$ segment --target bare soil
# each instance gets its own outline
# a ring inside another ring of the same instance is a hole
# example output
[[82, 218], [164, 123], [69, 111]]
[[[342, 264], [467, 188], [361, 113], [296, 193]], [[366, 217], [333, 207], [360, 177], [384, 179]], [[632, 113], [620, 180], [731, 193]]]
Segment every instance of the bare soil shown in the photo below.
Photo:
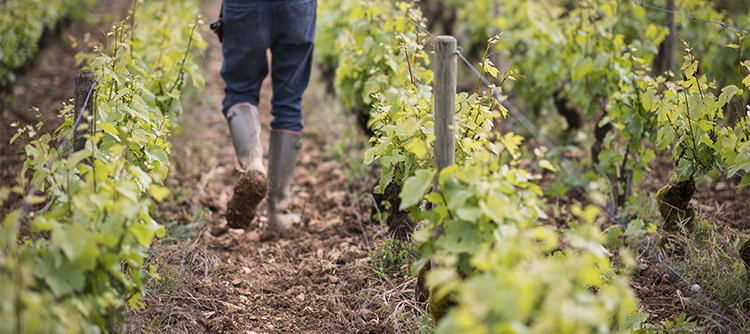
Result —
[[636, 296], [640, 301], [640, 312], [645, 312], [651, 315], [649, 321], [653, 323], [665, 324], [667, 320], [672, 321], [679, 316], [683, 312], [690, 316], [700, 316], [700, 314], [693, 305], [691, 301], [692, 293], [689, 286], [685, 283], [678, 280], [674, 275], [652, 267], [654, 264], [647, 261], [642, 261], [640, 266], [631, 274], [631, 281], [630, 286], [634, 291]]

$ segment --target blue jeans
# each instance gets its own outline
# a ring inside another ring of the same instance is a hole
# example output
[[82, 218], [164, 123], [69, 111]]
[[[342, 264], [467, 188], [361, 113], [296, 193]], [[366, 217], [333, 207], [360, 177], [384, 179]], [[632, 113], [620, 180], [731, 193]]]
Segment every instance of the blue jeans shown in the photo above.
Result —
[[225, 96], [222, 109], [225, 116], [232, 106], [239, 103], [248, 103], [257, 106], [259, 102], [262, 83], [268, 72], [267, 49], [271, 49], [272, 57], [271, 70], [273, 90], [273, 96], [271, 102], [274, 119], [270, 124], [272, 129], [300, 132], [304, 126], [301, 105], [302, 96], [309, 82], [314, 46], [317, 0], [277, 0], [273, 1], [251, 0], [224, 0], [222, 19], [224, 23], [222, 49], [224, 57], [221, 74], [225, 82]]

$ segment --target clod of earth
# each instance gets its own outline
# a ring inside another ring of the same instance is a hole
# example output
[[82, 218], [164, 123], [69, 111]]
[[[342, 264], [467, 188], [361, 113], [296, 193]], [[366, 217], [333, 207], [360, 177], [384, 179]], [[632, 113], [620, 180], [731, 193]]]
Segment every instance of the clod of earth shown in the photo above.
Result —
[[268, 182], [264, 174], [254, 170], [250, 170], [242, 176], [234, 188], [232, 198], [227, 205], [226, 217], [228, 226], [232, 228], [247, 228], [255, 217], [255, 211], [258, 205], [264, 198], [268, 190]]

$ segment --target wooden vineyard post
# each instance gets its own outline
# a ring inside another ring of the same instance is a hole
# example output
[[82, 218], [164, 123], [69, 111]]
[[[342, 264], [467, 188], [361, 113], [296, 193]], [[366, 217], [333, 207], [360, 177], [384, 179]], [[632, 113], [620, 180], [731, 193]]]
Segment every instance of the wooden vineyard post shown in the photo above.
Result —
[[[455, 158], [455, 99], [456, 95], [457, 41], [454, 37], [442, 35], [435, 38], [435, 47], [434, 56], [435, 60], [433, 93], [434, 99], [434, 133], [436, 137], [434, 147], [434, 160], [438, 175], [445, 168], [454, 164]], [[442, 222], [433, 234], [433, 242], [437, 241], [438, 237], [444, 233]], [[433, 190], [437, 189], [437, 175], [433, 181]], [[431, 259], [431, 267], [435, 269], [436, 265]]]
[[[93, 97], [95, 93], [95, 90], [91, 91], [95, 81], [94, 76], [94, 72], [90, 70], [81, 70], [76, 72], [74, 80], [74, 122], [80, 118], [77, 129], [74, 129], [73, 147], [75, 152], [82, 150], [85, 146], [86, 141], [83, 137], [88, 131], [91, 124], [89, 124], [88, 116], [92, 115], [93, 105]], [[81, 126], [84, 124], [88, 124], [88, 126]]]
[[438, 174], [443, 169], [454, 164], [455, 152], [455, 122], [454, 118], [455, 112], [456, 81], [457, 56], [456, 51], [457, 40], [451, 36], [437, 36], [435, 40], [435, 52], [434, 87], [433, 91], [434, 97], [434, 116], [435, 122], [434, 129], [434, 133], [436, 137], [434, 148], [434, 159]]
[[657, 55], [654, 59], [654, 67], [657, 74], [661, 74], [666, 71], [670, 71], [674, 66], [674, 52], [677, 40], [675, 17], [672, 12], [676, 9], [674, 0], [666, 0], [666, 9], [667, 11], [665, 21], [665, 25], [669, 30], [669, 34], [661, 44], [659, 47], [659, 51]]

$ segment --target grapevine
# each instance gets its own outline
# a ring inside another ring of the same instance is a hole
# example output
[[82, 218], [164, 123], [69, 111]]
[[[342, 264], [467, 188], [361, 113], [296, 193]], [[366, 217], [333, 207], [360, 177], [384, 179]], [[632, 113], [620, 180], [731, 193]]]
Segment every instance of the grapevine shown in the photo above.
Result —
[[27, 158], [15, 188], [1, 191], [3, 201], [11, 191], [21, 194], [26, 202], [44, 207], [25, 216], [22, 208], [4, 216], [0, 237], [0, 288], [7, 303], [0, 304], [0, 332], [44, 333], [63, 332], [97, 333], [107, 329], [110, 321], [118, 320], [125, 304], [137, 309], [146, 277], [154, 270], [142, 267], [147, 250], [153, 239], [164, 235], [164, 228], [151, 218], [154, 200], [161, 201], [170, 191], [162, 185], [170, 162], [170, 145], [167, 140], [181, 111], [180, 92], [188, 72], [196, 86], [202, 86], [202, 80], [190, 55], [191, 48], [204, 48], [205, 44], [195, 32], [195, 26], [201, 22], [192, 15], [197, 1], [138, 1], [136, 27], [129, 26], [126, 19], [107, 34], [109, 45], [94, 45], [94, 53], [80, 54], [77, 58], [96, 73], [98, 81], [94, 97], [94, 115], [80, 124], [87, 129], [87, 121], [94, 121], [84, 149], [74, 152], [62, 145], [74, 130], [73, 107], [66, 104], [60, 113], [66, 120], [54, 133], [37, 134], [40, 126], [21, 126], [13, 140], [24, 140]]
[[[514, 314], [503, 311], [517, 309], [524, 303], [544, 303], [533, 298], [477, 300], [475, 287], [478, 282], [491, 282], [537, 266], [539, 276], [549, 275], [570, 290], [549, 289], [562, 300], [573, 300], [573, 296], [581, 293], [588, 294], [590, 299], [579, 307], [595, 309], [600, 316], [587, 323], [572, 319], [563, 332], [607, 331], [618, 332], [635, 305], [625, 274], [610, 267], [610, 260], [598, 244], [600, 235], [591, 223], [599, 211], [581, 207], [581, 223], [566, 233], [565, 245], [560, 246], [556, 232], [540, 224], [539, 218], [545, 216], [538, 174], [519, 167], [525, 161], [536, 160], [538, 166], [555, 169], [544, 157], [544, 150], [537, 150], [533, 160], [522, 145], [523, 138], [512, 133], [502, 133], [492, 129], [495, 120], [506, 113], [488, 93], [458, 93], [456, 100], [456, 164], [436, 174], [432, 154], [434, 140], [432, 111], [431, 72], [426, 69], [430, 59], [420, 55], [424, 46], [412, 44], [417, 38], [403, 38], [415, 29], [412, 25], [394, 26], [388, 44], [401, 43], [400, 48], [377, 48], [368, 53], [369, 60], [395, 59], [399, 71], [382, 72], [373, 90], [358, 90], [373, 80], [352, 73], [367, 73], [368, 62], [344, 64], [350, 51], [343, 51], [340, 59], [330, 55], [339, 62], [339, 87], [351, 87], [375, 98], [369, 125], [374, 132], [373, 147], [365, 153], [365, 164], [378, 163], [382, 165], [380, 183], [374, 190], [381, 193], [391, 181], [402, 187], [400, 209], [408, 211], [414, 220], [423, 222], [424, 228], [415, 233], [422, 258], [411, 267], [414, 274], [430, 261], [438, 265], [426, 274], [431, 296], [431, 310], [440, 305], [449, 306], [446, 313], [436, 309], [437, 333], [454, 332], [474, 328], [502, 328], [516, 322], [525, 328], [541, 330], [545, 325], [565, 318], [552, 309], [542, 308], [530, 313]], [[380, 21], [365, 21], [345, 36], [351, 40], [366, 39]], [[570, 276], [553, 274], [557, 270], [543, 263], [555, 263], [581, 269]], [[509, 290], [519, 290], [524, 283], [512, 279], [506, 282]], [[597, 296], [586, 292], [586, 287], [601, 287], [607, 293]], [[488, 75], [497, 76], [497, 70], [488, 61], [483, 68]], [[527, 286], [531, 290], [544, 290], [542, 280]], [[476, 307], [486, 310], [467, 318], [467, 310]], [[441, 224], [444, 235], [435, 240], [431, 237]], [[544, 254], [559, 247], [563, 250], [549, 258]], [[431, 209], [422, 211], [426, 201]], [[364, 9], [375, 3], [364, 2]], [[433, 188], [433, 178], [437, 178], [437, 187]], [[507, 72], [500, 80], [511, 76]], [[412, 17], [416, 23], [420, 17]]]

